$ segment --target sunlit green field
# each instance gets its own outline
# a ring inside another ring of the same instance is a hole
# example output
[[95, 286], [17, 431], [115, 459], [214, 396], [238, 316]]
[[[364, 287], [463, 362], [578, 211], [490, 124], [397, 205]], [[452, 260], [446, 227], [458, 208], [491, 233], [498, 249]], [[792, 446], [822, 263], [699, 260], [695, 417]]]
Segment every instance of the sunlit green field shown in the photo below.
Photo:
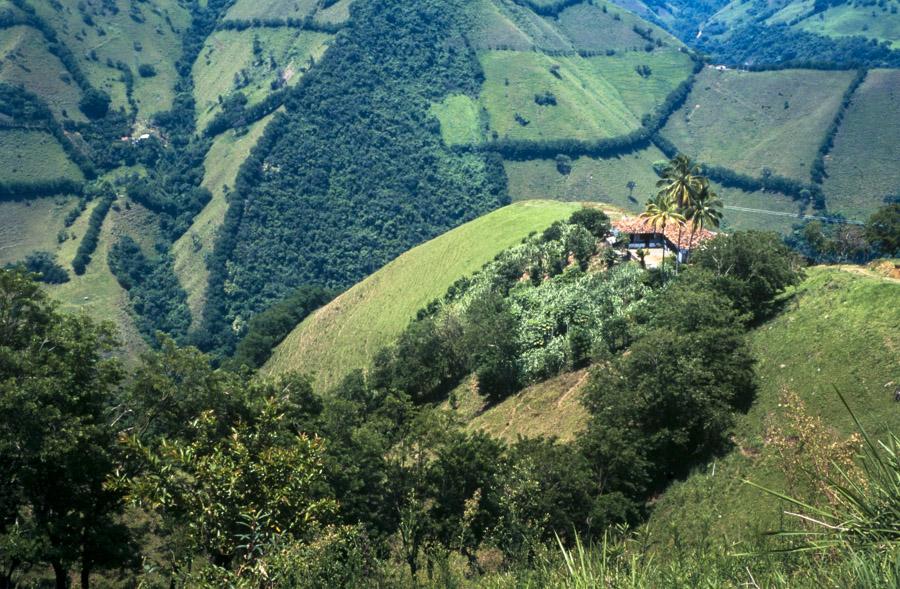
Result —
[[0, 30], [0, 81], [16, 86], [21, 85], [31, 92], [41, 97], [53, 111], [55, 117], [60, 120], [67, 118], [79, 121], [86, 120], [78, 108], [81, 92], [59, 59], [48, 51], [44, 37], [32, 27], [17, 26]]
[[[625, 134], [639, 127], [641, 116], [650, 112], [690, 73], [690, 61], [687, 55], [676, 51], [632, 52], [610, 56], [583, 57], [577, 56], [553, 57], [537, 52], [489, 51], [479, 56], [486, 77], [477, 105], [458, 97], [451, 97], [434, 110], [442, 124], [445, 141], [452, 143], [483, 133], [482, 117], [486, 119], [488, 138], [539, 140], [573, 139], [588, 140]], [[549, 92], [556, 104], [538, 104], [538, 96]], [[646, 65], [652, 72], [649, 77], [642, 77], [635, 69]]]
[[533, 231], [541, 230], [556, 220], [566, 218], [581, 206], [574, 203], [541, 201], [516, 203], [479, 218], [409, 251], [349, 290], [302, 322], [277, 348], [264, 370], [273, 373], [295, 370], [313, 375], [317, 386], [323, 390], [333, 385], [354, 369], [366, 369], [376, 351], [392, 342], [427, 303], [441, 296], [455, 280], [478, 269], [501, 251], [516, 243]]
[[61, 178], [82, 179], [83, 175], [76, 165], [69, 159], [62, 147], [55, 137], [43, 131], [12, 128], [14, 129], [0, 129], [0, 181], [13, 182], [31, 182]]
[[54, 252], [58, 246], [58, 234], [64, 227], [64, 220], [67, 214], [77, 204], [77, 198], [72, 196], [55, 196], [27, 200], [0, 202], [0, 266], [23, 259], [32, 252], [39, 251]]
[[839, 107], [843, 95], [855, 73], [851, 71], [832, 72], [805, 70], [790, 70], [752, 73], [732, 71], [719, 72], [709, 68], [702, 72], [684, 106], [670, 118], [662, 134], [684, 152], [707, 163], [724, 166], [758, 178], [766, 168], [779, 175], [809, 181], [810, 167], [823, 138]]
[[900, 134], [900, 70], [872, 70], [865, 81], [857, 91], [836, 137], [833, 149], [826, 160], [826, 171], [828, 175], [824, 183], [829, 210], [842, 213], [849, 218], [864, 220], [882, 204], [885, 197], [900, 194], [900, 167], [898, 163], [898, 138]]
[[[330, 35], [286, 27], [217, 31], [208, 39], [193, 68], [194, 92], [197, 103], [198, 129], [203, 129], [221, 109], [220, 101], [236, 91], [244, 93], [250, 105], [262, 101], [273, 89], [271, 84], [279, 80], [289, 86], [298, 83], [313, 61], [317, 61], [325, 51]], [[258, 44], [258, 53], [254, 54], [254, 39]]]

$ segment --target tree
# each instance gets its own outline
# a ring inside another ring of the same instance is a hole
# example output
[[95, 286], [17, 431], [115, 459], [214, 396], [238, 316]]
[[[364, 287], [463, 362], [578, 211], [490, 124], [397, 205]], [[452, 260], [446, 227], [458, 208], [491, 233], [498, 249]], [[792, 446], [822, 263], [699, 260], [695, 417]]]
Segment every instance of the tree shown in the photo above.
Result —
[[715, 277], [715, 287], [730, 297], [739, 312], [752, 314], [754, 318], [760, 319], [770, 310], [775, 298], [787, 288], [799, 282], [803, 276], [800, 258], [785, 245], [779, 235], [773, 232], [743, 231], [728, 235], [720, 235], [703, 243], [692, 255], [693, 266], [709, 270]]
[[611, 229], [611, 222], [607, 214], [601, 210], [602, 209], [585, 207], [573, 213], [568, 220], [569, 224], [574, 224], [581, 225], [593, 234], [596, 238], [601, 239], [605, 238], [609, 233]]
[[877, 210], [869, 219], [866, 225], [866, 238], [883, 256], [895, 256], [900, 255], [900, 203], [892, 203]]
[[662, 170], [662, 178], [656, 183], [660, 190], [658, 195], [663, 195], [673, 200], [678, 210], [683, 210], [690, 205], [693, 199], [702, 187], [702, 181], [700, 175], [701, 170], [698, 164], [683, 154], [679, 154], [668, 163]]
[[103, 118], [107, 114], [111, 100], [108, 94], [102, 91], [97, 90], [93, 88], [89, 88], [84, 93], [82, 98], [79, 103], [80, 110], [88, 117], [94, 120]]
[[0, 480], [4, 481], [0, 493], [0, 534], [19, 522], [25, 522], [38, 544], [36, 557], [52, 566], [58, 589], [68, 588], [70, 567], [80, 566], [82, 587], [89, 587], [91, 571], [98, 567], [113, 567], [131, 564], [129, 533], [116, 519], [122, 508], [122, 495], [105, 484], [116, 468], [116, 432], [108, 418], [113, 391], [123, 376], [117, 361], [108, 357], [116, 345], [111, 326], [92, 322], [86, 315], [62, 315], [42, 291], [20, 270], [0, 270], [0, 467]]
[[686, 217], [691, 223], [691, 232], [688, 247], [693, 248], [693, 244], [695, 233], [698, 229], [701, 231], [707, 226], [718, 228], [721, 222], [723, 216], [721, 210], [723, 205], [717, 194], [711, 188], [708, 181], [702, 181], [700, 189], [686, 209]]
[[641, 213], [640, 218], [645, 219], [650, 225], [663, 234], [663, 247], [664, 253], [663, 264], [667, 251], [667, 241], [665, 237], [665, 231], [667, 226], [674, 222], [682, 226], [685, 221], [684, 216], [679, 212], [678, 207], [674, 199], [666, 192], [662, 192], [654, 198], [648, 201], [645, 212]]

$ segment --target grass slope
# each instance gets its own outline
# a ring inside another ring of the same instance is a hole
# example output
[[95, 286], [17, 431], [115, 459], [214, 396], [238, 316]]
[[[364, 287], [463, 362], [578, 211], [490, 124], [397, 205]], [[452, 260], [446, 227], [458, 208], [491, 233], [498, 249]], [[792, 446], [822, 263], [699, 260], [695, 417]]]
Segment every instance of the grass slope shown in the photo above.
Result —
[[[251, 105], [262, 101], [272, 90], [272, 84], [278, 80], [288, 85], [295, 85], [308, 69], [312, 61], [317, 61], [325, 51], [330, 35], [283, 27], [272, 29], [222, 30], [210, 36], [193, 67], [194, 87], [198, 116], [198, 129], [203, 129], [220, 110], [219, 102], [236, 91], [243, 92]], [[258, 40], [260, 51], [259, 56], [254, 54], [254, 39]], [[241, 78], [241, 86], [238, 91], [235, 81], [237, 77]]]
[[336, 384], [344, 376], [353, 370], [366, 368], [373, 355], [399, 335], [420, 308], [442, 295], [455, 280], [478, 269], [502, 250], [516, 243], [533, 231], [540, 230], [556, 220], [564, 218], [580, 207], [576, 204], [543, 201], [513, 204], [481, 217], [407, 252], [343, 294], [300, 324], [276, 350], [264, 369], [268, 374], [296, 370], [312, 374], [318, 387], [324, 389]]
[[72, 196], [55, 196], [52, 197], [10, 202], [0, 202], [0, 241], [0, 266], [23, 259], [29, 254], [35, 251], [54, 252], [58, 246], [57, 235], [64, 227], [64, 220], [67, 214], [77, 204], [77, 198]]
[[829, 209], [834, 212], [840, 212], [849, 217], [863, 220], [882, 204], [883, 198], [890, 195], [900, 195], [900, 169], [897, 165], [898, 138], [900, 134], [900, 70], [872, 70], [865, 81], [857, 91], [836, 137], [834, 146], [826, 161], [828, 177], [824, 183]]
[[81, 91], [71, 78], [62, 62], [48, 51], [43, 35], [32, 27], [18, 26], [0, 30], [0, 81], [21, 86], [41, 97], [51, 109], [58, 120], [69, 118], [79, 121], [86, 120], [78, 108]]
[[238, 0], [227, 12], [225, 19], [230, 20], [247, 20], [255, 18], [292, 18], [301, 19], [312, 14], [318, 5], [318, 0]]
[[487, 405], [485, 398], [480, 395], [471, 379], [465, 382], [452, 392], [450, 400], [443, 404], [444, 408], [452, 411], [467, 423], [467, 428], [473, 431], [481, 431], [513, 444], [519, 437], [556, 437], [563, 442], [573, 441], [579, 432], [586, 427], [589, 414], [580, 401], [583, 390], [588, 381], [588, 370], [580, 370], [563, 374], [526, 388], [495, 405]]
[[[508, 51], [488, 51], [478, 55], [486, 77], [478, 101], [480, 108], [470, 99], [465, 101], [454, 95], [434, 110], [441, 123], [445, 141], [449, 144], [484, 133], [502, 138], [533, 140], [574, 139], [591, 139], [621, 135], [640, 127], [641, 116], [651, 111], [690, 73], [691, 63], [687, 54], [672, 49], [649, 52], [631, 52], [609, 56], [551, 56], [536, 52]], [[537, 104], [536, 95], [551, 92], [557, 104]], [[635, 69], [639, 66], [649, 66], [653, 73], [647, 78], [640, 76]]]
[[137, 331], [128, 310], [127, 294], [120, 286], [108, 267], [107, 255], [111, 246], [119, 236], [128, 233], [142, 242], [151, 241], [154, 232], [152, 216], [144, 209], [136, 204], [126, 209], [120, 199], [117, 206], [120, 210], [111, 209], [103, 223], [98, 244], [84, 275], [80, 276], [75, 275], [70, 265], [87, 225], [90, 214], [99, 201], [91, 202], [69, 231], [77, 237], [64, 242], [57, 251], [58, 261], [70, 272], [71, 280], [64, 284], [47, 287], [50, 294], [60, 302], [63, 310], [73, 312], [86, 312], [97, 320], [111, 321], [116, 327], [122, 346], [121, 356], [127, 362], [134, 362], [140, 353], [147, 348], [146, 343]]
[[0, 129], [0, 181], [33, 182], [64, 177], [82, 180], [83, 175], [76, 165], [70, 160], [56, 138], [44, 131], [10, 128]]
[[708, 163], [725, 166], [753, 176], [760, 176], [765, 167], [777, 174], [808, 182], [809, 169], [821, 142], [839, 107], [842, 97], [854, 74], [848, 71], [833, 72], [804, 70], [788, 70], [752, 73], [730, 70], [723, 73], [707, 67], [700, 75], [683, 108], [672, 116], [662, 134], [688, 154]]
[[[548, 198], [566, 201], [592, 201], [609, 203], [634, 212], [641, 212], [648, 197], [656, 193], [657, 177], [653, 170], [653, 163], [667, 159], [655, 146], [634, 153], [615, 158], [603, 159], [584, 157], [573, 160], [571, 172], [566, 175], [559, 173], [554, 160], [508, 161], [504, 163], [509, 182], [509, 193], [513, 200], [542, 199]], [[748, 193], [742, 190], [715, 186], [716, 190], [726, 206], [731, 206], [794, 214], [798, 213], [798, 204], [790, 198], [779, 193], [763, 192]], [[768, 214], [726, 209], [723, 230], [752, 229], [772, 230], [787, 234], [798, 220], [794, 218]], [[636, 185], [632, 192], [626, 187], [630, 180]]]
[[206, 157], [203, 186], [211, 191], [213, 198], [195, 218], [191, 227], [173, 246], [174, 270], [181, 284], [188, 294], [188, 305], [195, 320], [200, 316], [205, 299], [205, 289], [208, 282], [208, 271], [205, 259], [212, 251], [217, 231], [224, 219], [227, 209], [226, 189], [233, 186], [239, 169], [274, 115], [269, 115], [250, 126], [246, 133], [239, 135], [229, 132], [217, 136]]
[[[124, 84], [121, 80], [121, 73], [107, 62], [122, 61], [131, 68], [135, 79], [134, 97], [138, 104], [140, 118], [148, 119], [153, 113], [168, 109], [172, 104], [174, 84], [177, 78], [175, 63], [181, 54], [180, 32], [189, 26], [190, 19], [186, 3], [175, 0], [145, 0], [139, 3], [128, 0], [86, 0], [79, 2], [52, 2], [31, 0], [31, 4], [41, 16], [53, 26], [60, 38], [71, 50], [93, 85], [108, 92], [113, 100], [113, 107], [128, 107]], [[157, 75], [149, 79], [138, 76], [138, 66], [147, 63], [155, 68]], [[88, 25], [85, 17], [93, 23]]]
[[737, 449], [708, 468], [671, 487], [659, 501], [649, 525], [665, 547], [680, 542], [710, 542], [725, 547], [758, 531], [778, 527], [782, 505], [742, 482], [745, 478], [775, 489], [786, 489], [774, 450], [766, 443], [765, 422], [768, 415], [779, 411], [779, 397], [784, 386], [800, 395], [811, 413], [819, 416], [836, 432], [846, 436], [854, 431], [851, 420], [833, 390], [835, 386], [844, 394], [869, 433], [877, 437], [900, 428], [900, 414], [892, 397], [900, 382], [900, 309], [895, 302], [900, 298], [900, 282], [874, 275], [859, 268], [816, 267], [809, 270], [808, 278], [792, 292], [785, 310], [775, 319], [757, 329], [750, 338], [756, 355], [760, 387], [756, 402], [748, 414], [739, 418], [736, 430]]

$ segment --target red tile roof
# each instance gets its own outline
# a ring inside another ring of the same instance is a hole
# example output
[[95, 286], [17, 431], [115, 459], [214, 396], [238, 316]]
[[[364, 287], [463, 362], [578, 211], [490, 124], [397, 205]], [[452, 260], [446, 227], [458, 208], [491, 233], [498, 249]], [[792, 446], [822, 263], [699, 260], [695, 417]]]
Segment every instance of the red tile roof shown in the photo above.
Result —
[[[677, 244], [679, 249], [691, 249], [703, 242], [716, 236], [717, 234], [706, 229], [697, 229], [691, 242], [691, 223], [684, 224], [681, 231], [681, 239], [679, 244], [679, 224], [671, 223], [665, 227], [665, 236], [672, 245]], [[662, 233], [650, 224], [648, 220], [635, 217], [624, 217], [612, 223], [613, 229], [621, 233], [636, 234], [657, 234]]]

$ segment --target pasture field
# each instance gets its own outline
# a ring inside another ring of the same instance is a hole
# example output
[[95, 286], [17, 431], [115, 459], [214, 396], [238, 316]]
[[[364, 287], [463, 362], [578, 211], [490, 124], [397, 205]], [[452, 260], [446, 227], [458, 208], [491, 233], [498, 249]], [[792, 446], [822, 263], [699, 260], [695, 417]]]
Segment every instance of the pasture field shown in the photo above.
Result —
[[448, 145], [461, 145], [478, 143], [484, 140], [484, 134], [486, 130], [482, 128], [482, 108], [478, 102], [466, 95], [450, 95], [441, 103], [432, 105], [431, 112], [440, 122], [443, 141]]
[[516, 24], [512, 15], [494, 0], [473, 0], [471, 9], [472, 15], [468, 36], [474, 47], [478, 50], [496, 50], [501, 49], [521, 51], [528, 51], [534, 48], [534, 40], [520, 28]]
[[600, 51], [613, 50], [618, 52], [643, 50], [648, 41], [633, 29], [637, 26], [644, 30], [651, 30], [653, 38], [662, 40], [669, 47], [682, 47], [683, 43], [659, 27], [641, 19], [630, 12], [609, 2], [584, 2], [565, 9], [558, 17], [558, 25], [561, 30], [571, 41], [577, 51]]
[[871, 436], [883, 440], [887, 430], [900, 431], [900, 422], [892, 396], [900, 377], [900, 366], [896, 361], [900, 340], [900, 308], [895, 303], [900, 294], [900, 283], [862, 271], [852, 273], [836, 267], [816, 267], [809, 269], [807, 279], [787, 295], [783, 312], [751, 333], [751, 344], [756, 356], [759, 387], [756, 401], [748, 414], [739, 417], [735, 433], [736, 447], [725, 457], [714, 461], [684, 481], [674, 484], [661, 498], [649, 523], [663, 549], [674, 545], [676, 530], [682, 542], [711, 542], [724, 547], [755, 532], [778, 528], [783, 505], [741, 481], [747, 479], [776, 490], [788, 490], [776, 450], [767, 444], [766, 425], [771, 416], [780, 414], [781, 391], [787, 389], [799, 395], [810, 414], [820, 417], [832, 431], [844, 437], [855, 431], [851, 419], [834, 390], [840, 390]]
[[335, 24], [340, 24], [346, 22], [350, 17], [350, 10], [353, 0], [339, 0], [327, 8], [318, 8], [314, 16], [314, 20], [320, 23]]
[[60, 302], [62, 310], [72, 312], [85, 312], [97, 320], [110, 321], [115, 325], [121, 345], [121, 357], [128, 364], [135, 364], [139, 354], [147, 349], [147, 344], [137, 330], [130, 315], [126, 292], [119, 284], [109, 269], [107, 256], [110, 248], [117, 238], [125, 233], [137, 238], [151, 239], [152, 234], [145, 230], [150, 217], [142, 207], [132, 204], [128, 210], [120, 198], [117, 202], [119, 210], [111, 209], [103, 223], [97, 248], [82, 277], [75, 275], [70, 265], [87, 225], [87, 221], [93, 208], [100, 201], [94, 200], [72, 227], [70, 231], [78, 237], [64, 242], [58, 252], [58, 260], [70, 272], [70, 281], [64, 284], [47, 286], [48, 292]]
[[855, 94], [836, 137], [833, 149], [826, 159], [827, 178], [824, 183], [829, 211], [842, 213], [849, 218], [864, 220], [882, 204], [885, 197], [900, 195], [900, 172], [897, 141], [900, 136], [900, 70], [872, 70]]
[[195, 218], [191, 227], [173, 246], [174, 270], [182, 286], [188, 294], [188, 304], [195, 322], [200, 316], [205, 300], [205, 291], [208, 281], [208, 271], [205, 259], [212, 251], [217, 231], [224, 219], [227, 210], [226, 187], [232, 187], [240, 167], [258, 141], [265, 128], [275, 115], [272, 114], [251, 125], [245, 134], [237, 136], [230, 130], [216, 137], [206, 157], [203, 186], [212, 192], [212, 199]]
[[47, 103], [57, 120], [71, 119], [77, 121], [86, 120], [78, 108], [81, 92], [60, 60], [47, 50], [45, 39], [40, 32], [30, 27], [17, 26], [0, 30], [0, 81], [16, 86], [21, 85]]
[[28, 200], [0, 202], [0, 266], [22, 260], [32, 252], [39, 251], [55, 252], [59, 246], [57, 238], [58, 232], [64, 229], [64, 220], [69, 211], [76, 206], [78, 198], [73, 196], [55, 196]]
[[310, 15], [315, 11], [319, 0], [239, 0], [229, 9], [225, 16], [225, 20], [247, 20], [255, 18], [294, 18], [301, 19]]
[[766, 168], [776, 174], [809, 182], [810, 168], [820, 144], [840, 105], [843, 95], [854, 75], [852, 71], [787, 70], [750, 73], [731, 70], [721, 72], [707, 67], [699, 76], [684, 106], [670, 118], [662, 134], [688, 155], [707, 163], [724, 166], [758, 178]]
[[[603, 159], [585, 157], [573, 159], [569, 175], [560, 174], [554, 160], [508, 161], [504, 163], [509, 182], [509, 193], [514, 201], [530, 199], [555, 199], [565, 201], [592, 201], [609, 203], [635, 213], [641, 212], [648, 198], [657, 192], [656, 183], [658, 178], [653, 169], [653, 163], [666, 161], [665, 155], [654, 146], [641, 151], [615, 158]], [[798, 204], [786, 195], [770, 192], [750, 192], [713, 185], [725, 205], [787, 213], [798, 213]], [[756, 229], [771, 230], [788, 235], [799, 219], [767, 214], [726, 209], [722, 230]], [[629, 182], [636, 183], [632, 191], [628, 186]]]
[[325, 51], [330, 35], [286, 27], [272, 29], [220, 30], [210, 36], [193, 67], [194, 93], [197, 103], [198, 129], [203, 129], [221, 109], [219, 102], [238, 90], [247, 96], [249, 105], [260, 102], [272, 91], [273, 83], [295, 85], [310, 67], [311, 61], [317, 61]]
[[[31, 2], [39, 15], [49, 22], [64, 43], [69, 47], [93, 85], [109, 93], [113, 101], [112, 108], [129, 108], [121, 72], [107, 64], [108, 60], [124, 62], [133, 72], [135, 84], [134, 93], [140, 119], [148, 119], [153, 114], [171, 107], [176, 78], [175, 63], [181, 55], [180, 32], [190, 25], [190, 16], [178, 0], [147, 0], [143, 2], [131, 2], [127, 0], [111, 0], [118, 9], [115, 13], [107, 7], [109, 2], [92, 0], [81, 2]], [[143, 78], [137, 73], [141, 64], [151, 65], [157, 74], [149, 78]], [[85, 16], [93, 23], [87, 24]]]
[[33, 182], [59, 178], [84, 179], [80, 170], [68, 157], [57, 139], [49, 133], [38, 130], [11, 128], [1, 128], [0, 133], [0, 181], [14, 182]]
[[861, 36], [881, 42], [889, 42], [894, 50], [900, 50], [900, 2], [896, 0], [888, 0], [880, 5], [862, 6], [849, 3], [831, 7], [822, 13], [802, 20], [796, 27], [809, 32], [832, 37]]
[[[593, 57], [567, 56], [554, 57], [532, 52], [490, 51], [479, 56], [486, 77], [479, 99], [487, 112], [491, 132], [502, 138], [532, 140], [577, 139], [585, 140], [622, 135], [639, 127], [641, 116], [653, 110], [690, 72], [690, 61], [687, 55], [674, 51], [657, 51]], [[556, 104], [538, 104], [537, 94], [551, 93]], [[652, 72], [649, 78], [642, 77], [635, 69], [642, 64], [650, 67]]]
[[442, 296], [454, 281], [477, 270], [501, 251], [520, 241], [531, 232], [544, 229], [554, 221], [565, 218], [580, 208], [580, 204], [545, 201], [536, 201], [513, 204], [476, 219], [405, 253], [340, 296], [302, 322], [277, 348], [263, 371], [270, 374], [295, 370], [312, 375], [317, 389], [325, 390], [337, 384], [341, 378], [356, 369], [366, 369], [375, 353], [392, 342], [427, 303]]

